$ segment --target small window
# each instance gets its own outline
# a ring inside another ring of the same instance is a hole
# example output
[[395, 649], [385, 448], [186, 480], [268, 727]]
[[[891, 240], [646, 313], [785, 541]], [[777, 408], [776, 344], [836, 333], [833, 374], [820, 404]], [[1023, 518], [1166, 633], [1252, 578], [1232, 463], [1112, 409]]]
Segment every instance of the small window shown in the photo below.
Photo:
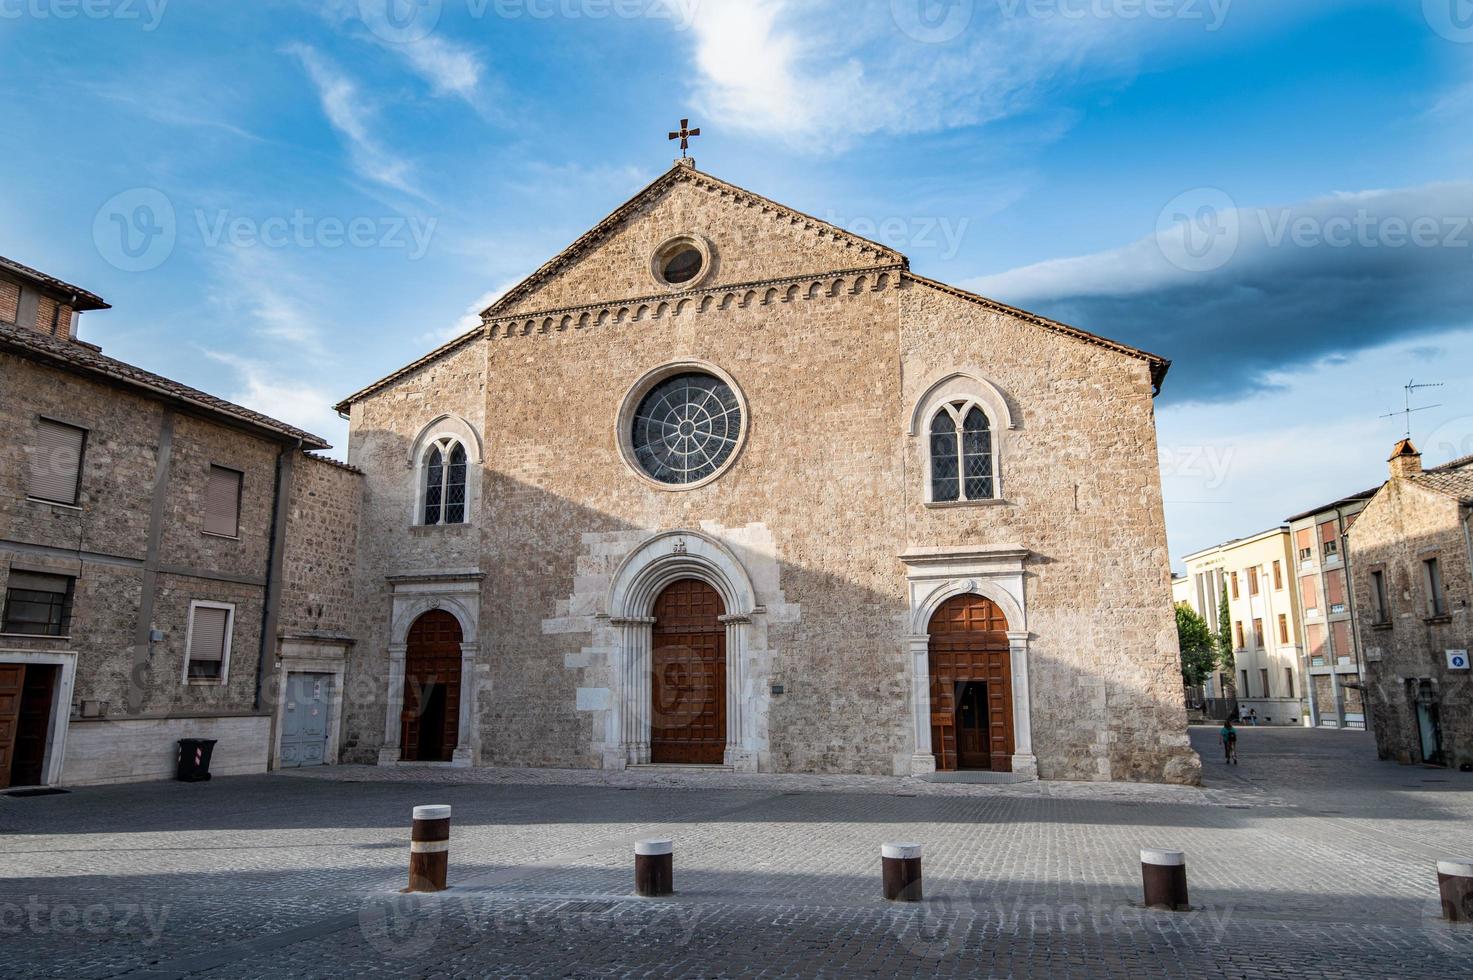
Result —
[[1439, 559], [1434, 557], [1424, 560], [1424, 583], [1427, 593], [1427, 608], [1429, 617], [1440, 617], [1446, 615], [1446, 604], [1443, 592], [1443, 584]]
[[1249, 674], [1247, 669], [1241, 669], [1242, 689], [1242, 697], [1251, 697], [1251, 689], [1249, 685]]
[[1252, 622], [1254, 634], [1255, 647], [1262, 649], [1265, 647], [1265, 637], [1264, 624], [1262, 618], [1254, 618]]
[[1262, 696], [1266, 698], [1271, 697], [1269, 669], [1265, 668], [1259, 668], [1260, 679], [1262, 687]]
[[1237, 649], [1244, 649], [1246, 645], [1243, 623], [1240, 621], [1235, 621], [1234, 628], [1235, 645]]
[[3, 617], [0, 632], [6, 633], [49, 636], [67, 636], [70, 624], [74, 579], [70, 576], [36, 573], [12, 570], [8, 579]]
[[1282, 591], [1284, 584], [1282, 568], [1282, 563], [1278, 560], [1274, 560], [1272, 565], [1273, 577], [1273, 587], [1275, 591]]
[[933, 417], [930, 430], [931, 500], [937, 502], [974, 501], [995, 499], [994, 458], [990, 421], [979, 406], [966, 402], [957, 402], [943, 406]]
[[234, 608], [226, 604], [197, 602], [192, 605], [188, 631], [185, 679], [192, 682], [225, 682], [227, 673]]
[[1371, 574], [1371, 594], [1373, 623], [1380, 625], [1390, 623], [1391, 619], [1389, 596], [1386, 581], [1386, 574], [1384, 570], [1373, 570]]
[[423, 521], [424, 525], [461, 524], [466, 523], [466, 503], [467, 455], [463, 445], [455, 440], [446, 438], [433, 444], [426, 459], [425, 469]]
[[1292, 668], [1284, 667], [1286, 696], [1291, 699], [1295, 697], [1295, 691], [1294, 672]]
[[239, 519], [243, 474], [239, 471], [220, 466], [212, 465], [209, 470], [205, 504], [206, 508], [204, 531], [213, 534], [234, 537], [239, 534]]
[[1257, 567], [1253, 567], [1248, 570], [1248, 574], [1249, 596], [1257, 596], [1259, 593], [1259, 577]]
[[1279, 641], [1280, 645], [1286, 645], [1290, 643], [1288, 619], [1286, 614], [1279, 614], [1277, 619], [1278, 623]]
[[41, 417], [37, 423], [34, 441], [29, 450], [30, 476], [27, 493], [34, 498], [64, 504], [77, 504], [79, 480], [86, 435], [85, 429]]
[[1230, 573], [1231, 595], [1234, 600], [1240, 598], [1239, 587], [1239, 580], [1238, 573], [1235, 571]]

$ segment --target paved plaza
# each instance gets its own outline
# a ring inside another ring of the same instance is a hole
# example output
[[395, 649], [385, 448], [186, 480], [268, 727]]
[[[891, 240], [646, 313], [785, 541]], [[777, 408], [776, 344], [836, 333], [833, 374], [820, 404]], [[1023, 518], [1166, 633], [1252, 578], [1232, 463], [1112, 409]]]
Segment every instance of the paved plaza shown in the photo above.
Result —
[[[1223, 767], [1210, 729], [1194, 729], [1208, 781], [1204, 789], [1077, 784], [957, 785], [908, 780], [637, 771], [620, 773], [343, 767], [291, 774], [77, 789], [69, 794], [0, 799], [0, 974], [8, 976], [677, 976], [804, 975], [1113, 977], [1468, 977], [1473, 963], [1473, 930], [1439, 920], [1433, 861], [1473, 851], [1473, 775], [1377, 762], [1369, 735], [1295, 729], [1245, 729], [1240, 767]], [[452, 803], [451, 891], [435, 896], [403, 896], [410, 806], [418, 803]], [[1143, 844], [1187, 851], [1193, 911], [1173, 914], [1141, 909], [1138, 852]], [[892, 906], [879, 896], [879, 848], [886, 839], [924, 843], [925, 902]], [[651, 834], [675, 838], [675, 898], [643, 901], [632, 896], [632, 843]]]

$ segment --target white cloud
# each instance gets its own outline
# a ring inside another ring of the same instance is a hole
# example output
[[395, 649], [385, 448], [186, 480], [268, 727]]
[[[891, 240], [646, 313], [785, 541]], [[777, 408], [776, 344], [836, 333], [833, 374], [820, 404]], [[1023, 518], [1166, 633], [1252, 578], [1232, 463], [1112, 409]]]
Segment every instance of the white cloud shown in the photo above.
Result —
[[[335, 27], [359, 39], [371, 42], [402, 59], [413, 72], [429, 83], [435, 95], [456, 95], [474, 104], [485, 68], [474, 49], [446, 38], [444, 28], [438, 23], [443, 12], [439, 5], [397, 6], [402, 0], [331, 0], [311, 6]], [[406, 22], [403, 18], [405, 12], [412, 14]], [[416, 18], [428, 18], [417, 25]]]
[[322, 108], [331, 125], [347, 143], [351, 160], [356, 171], [369, 180], [418, 197], [425, 197], [411, 182], [412, 165], [383, 145], [372, 130], [375, 109], [364, 97], [355, 82], [310, 46], [294, 42], [283, 49], [300, 61], [317, 91]]
[[322, 437], [336, 448], [330, 455], [344, 459], [347, 439], [347, 423], [330, 407], [337, 401], [327, 390], [305, 383], [299, 379], [284, 377], [268, 364], [226, 352], [204, 349], [203, 353], [212, 360], [233, 368], [239, 384], [224, 396], [229, 400]]
[[433, 344], [437, 346], [448, 342], [480, 326], [481, 322], [480, 313], [498, 300], [517, 283], [513, 281], [484, 293], [468, 306], [463, 314], [447, 327], [427, 332], [421, 336], [422, 342]]
[[428, 37], [416, 42], [387, 46], [402, 56], [413, 70], [431, 84], [434, 93], [438, 95], [452, 94], [471, 102], [476, 93], [483, 70], [481, 63], [470, 49], [436, 37]]
[[282, 344], [292, 345], [297, 355], [318, 358], [327, 357], [319, 323], [308, 311], [326, 309], [330, 305], [310, 279], [295, 269], [300, 257], [288, 252], [272, 251], [263, 246], [248, 247], [222, 247], [208, 250], [214, 280], [212, 303], [230, 319], [240, 317], [247, 321], [257, 336], [270, 340], [279, 352]]
[[1102, 20], [1003, 16], [992, 4], [963, 5], [970, 19], [964, 31], [943, 43], [925, 43], [892, 19], [890, 3], [862, 5], [840, 0], [703, 0], [693, 15], [694, 60], [701, 77], [696, 98], [704, 115], [718, 124], [781, 138], [797, 146], [817, 151], [840, 149], [867, 133], [905, 134], [981, 124], [1012, 114], [1036, 102], [1036, 90], [1055, 75], [1074, 71], [1085, 57], [1113, 72], [1129, 61], [1121, 53], [1138, 47], [1121, 25]]

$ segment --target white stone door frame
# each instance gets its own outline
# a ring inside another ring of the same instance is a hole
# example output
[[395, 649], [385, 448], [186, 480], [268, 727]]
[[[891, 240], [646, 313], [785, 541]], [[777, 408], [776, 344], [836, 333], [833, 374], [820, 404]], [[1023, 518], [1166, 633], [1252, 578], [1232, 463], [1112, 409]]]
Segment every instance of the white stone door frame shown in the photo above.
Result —
[[912, 675], [913, 754], [910, 773], [917, 775], [935, 772], [935, 759], [932, 748], [929, 657], [929, 622], [942, 603], [956, 595], [973, 594], [989, 599], [997, 605], [1008, 621], [1014, 733], [1012, 772], [1037, 779], [1038, 771], [1031, 738], [1031, 701], [1024, 565], [1030, 551], [1014, 546], [911, 548], [899, 557], [906, 566], [909, 613], [907, 643]]
[[327, 674], [333, 677], [333, 688], [328, 704], [327, 741], [324, 753], [324, 765], [335, 765], [339, 760], [347, 651], [354, 641], [347, 638], [324, 638], [308, 636], [288, 636], [282, 638], [278, 654], [273, 727], [268, 769], [280, 769], [281, 739], [284, 725], [289, 675], [298, 673]]
[[[388, 577], [393, 589], [388, 661], [384, 739], [379, 755], [379, 765], [448, 765], [454, 767], [470, 767], [476, 758], [480, 743], [476, 709], [479, 701], [476, 665], [479, 649], [480, 587], [484, 574], [474, 569], [452, 571], [402, 574]], [[449, 763], [402, 761], [401, 726], [404, 694], [408, 631], [421, 614], [436, 609], [447, 611], [457, 619], [462, 632], [460, 694], [457, 743]]]
[[665, 587], [681, 579], [698, 579], [716, 590], [727, 613], [719, 618], [726, 628], [726, 742], [723, 763], [737, 770], [757, 771], [761, 740], [757, 714], [758, 690], [765, 679], [751, 676], [749, 660], [763, 662], [755, 648], [759, 639], [753, 620], [766, 614], [765, 607], [758, 604], [748, 571], [730, 550], [710, 536], [692, 529], [657, 533], [633, 549], [614, 573], [605, 609], [600, 615], [614, 629], [613, 684], [609, 725], [611, 737], [605, 744], [603, 767], [617, 769], [651, 762], [653, 604]]
[[0, 663], [55, 666], [59, 668], [59, 676], [55, 688], [47, 732], [46, 750], [42, 766], [42, 785], [48, 786], [56, 784], [61, 779], [75, 679], [77, 653], [66, 651], [0, 650]]

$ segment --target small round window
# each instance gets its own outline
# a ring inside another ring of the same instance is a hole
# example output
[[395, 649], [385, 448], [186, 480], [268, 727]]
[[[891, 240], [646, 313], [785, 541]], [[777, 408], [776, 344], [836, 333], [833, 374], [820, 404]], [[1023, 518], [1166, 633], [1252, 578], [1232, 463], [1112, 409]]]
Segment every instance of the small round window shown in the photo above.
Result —
[[668, 377], [651, 388], [636, 408], [629, 434], [634, 461], [651, 479], [667, 485], [694, 484], [714, 475], [731, 457], [739, 445], [743, 423], [742, 403], [727, 382], [703, 372], [687, 372]]
[[694, 248], [686, 248], [679, 251], [665, 262], [661, 274], [665, 281], [671, 284], [683, 284], [696, 278], [705, 263], [700, 252]]
[[655, 250], [651, 258], [650, 269], [653, 278], [660, 286], [687, 289], [695, 288], [711, 272], [712, 254], [710, 243], [701, 236], [690, 234], [681, 234], [665, 240]]

